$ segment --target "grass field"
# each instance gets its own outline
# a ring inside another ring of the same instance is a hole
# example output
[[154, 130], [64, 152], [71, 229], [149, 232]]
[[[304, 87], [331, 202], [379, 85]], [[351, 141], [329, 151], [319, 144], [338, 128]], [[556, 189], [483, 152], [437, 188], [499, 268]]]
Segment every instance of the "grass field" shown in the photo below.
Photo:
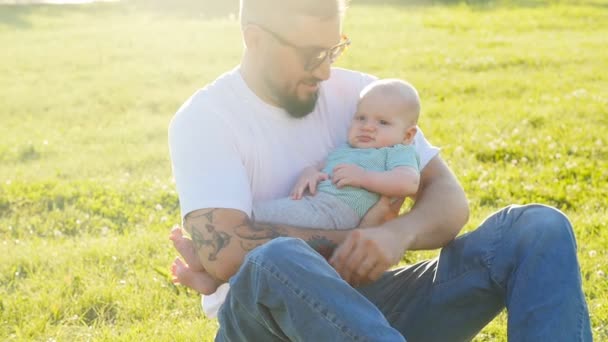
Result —
[[[241, 44], [233, 1], [223, 2], [180, 0], [169, 6], [160, 1], [138, 1], [78, 6], [0, 6], [0, 301], [0, 341], [151, 341], [212, 340], [218, 324], [201, 316], [198, 296], [168, 282], [168, 267], [175, 254], [167, 238], [169, 228], [180, 221], [177, 198], [171, 178], [166, 131], [171, 115], [191, 93], [240, 61]], [[608, 341], [608, 146], [608, 1], [472, 1], [468, 3], [439, 2], [435, 4], [354, 0], [344, 26], [354, 45], [337, 64], [386, 77], [406, 78], [419, 89], [424, 106], [421, 124], [429, 140], [443, 148], [442, 155], [456, 173], [468, 194], [473, 216], [464, 230], [474, 229], [488, 214], [510, 203], [543, 202], [563, 209], [574, 223], [585, 291], [590, 309], [595, 340]], [[506, 314], [501, 314], [474, 341], [506, 341]], [[412, 262], [432, 256], [437, 252], [407, 253], [403, 262]]]

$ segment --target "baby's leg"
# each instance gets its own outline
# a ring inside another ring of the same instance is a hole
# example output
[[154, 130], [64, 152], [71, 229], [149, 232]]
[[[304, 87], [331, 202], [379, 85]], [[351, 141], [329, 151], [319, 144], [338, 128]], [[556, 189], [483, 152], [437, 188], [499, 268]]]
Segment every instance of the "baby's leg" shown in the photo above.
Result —
[[185, 260], [186, 265], [178, 258], [175, 259], [171, 267], [171, 271], [173, 276], [173, 282], [178, 283], [191, 288], [201, 293], [208, 295], [213, 293], [220, 284], [206, 272], [198, 257], [191, 240], [184, 237], [180, 227], [174, 227], [171, 232], [170, 238], [173, 242], [174, 246]]
[[185, 260], [188, 266], [191, 271], [200, 271], [204, 270], [204, 269], [196, 252], [193, 244], [191, 240], [184, 237], [182, 231], [181, 227], [174, 227], [171, 232], [170, 238], [173, 242], [175, 248]]
[[195, 290], [200, 293], [207, 295], [214, 293], [220, 284], [216, 281], [204, 271], [195, 271], [185, 264], [178, 258], [176, 258], [171, 266], [171, 270], [173, 277], [173, 282], [181, 284]]
[[313, 196], [305, 196], [298, 200], [287, 198], [258, 202], [253, 204], [253, 212], [254, 220], [260, 222], [291, 225], [305, 228], [328, 229], [347, 229], [357, 227], [360, 219], [356, 212], [345, 203], [334, 196], [323, 192], [319, 192]]

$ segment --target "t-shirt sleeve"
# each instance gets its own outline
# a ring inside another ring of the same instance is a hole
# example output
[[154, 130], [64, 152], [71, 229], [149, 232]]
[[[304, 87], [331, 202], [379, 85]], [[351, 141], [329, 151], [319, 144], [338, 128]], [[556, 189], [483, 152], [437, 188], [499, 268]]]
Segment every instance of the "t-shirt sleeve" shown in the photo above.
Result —
[[173, 173], [178, 193], [182, 218], [192, 211], [207, 208], [225, 208], [236, 209], [250, 215], [252, 203], [252, 195], [247, 173], [236, 145], [236, 134], [225, 121], [213, 113], [206, 113], [191, 102], [185, 104], [174, 117], [169, 128], [169, 143]]
[[440, 149], [430, 144], [426, 139], [419, 126], [417, 132], [414, 139], [414, 145], [418, 154], [420, 162], [420, 171], [427, 165], [429, 161], [439, 154]]
[[399, 144], [394, 146], [387, 149], [387, 155], [386, 166], [387, 170], [391, 170], [397, 167], [404, 166], [413, 168], [419, 172], [419, 159], [417, 155], [415, 147], [412, 145], [403, 145]]

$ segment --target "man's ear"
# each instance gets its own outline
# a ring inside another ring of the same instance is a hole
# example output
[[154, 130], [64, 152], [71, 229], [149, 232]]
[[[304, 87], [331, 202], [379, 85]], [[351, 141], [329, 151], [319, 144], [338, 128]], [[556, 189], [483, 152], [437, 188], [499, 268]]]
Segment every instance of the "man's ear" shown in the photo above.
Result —
[[246, 49], [253, 51], [257, 50], [259, 47], [261, 39], [261, 32], [260, 28], [254, 25], [248, 24], [243, 27], [243, 38]]
[[411, 127], [407, 128], [404, 137], [403, 144], [406, 145], [411, 144], [414, 140], [414, 138], [417, 132], [417, 125], [412, 125]]

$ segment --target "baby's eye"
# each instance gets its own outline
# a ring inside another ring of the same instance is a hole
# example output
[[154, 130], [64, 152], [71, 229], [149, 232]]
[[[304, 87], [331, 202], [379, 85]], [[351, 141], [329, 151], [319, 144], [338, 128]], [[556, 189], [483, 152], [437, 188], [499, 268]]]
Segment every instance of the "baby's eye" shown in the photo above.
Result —
[[361, 115], [357, 115], [355, 119], [359, 121], [361, 121], [365, 120], [365, 116]]
[[381, 120], [378, 122], [382, 125], [390, 125], [390, 122], [389, 122], [385, 120]]

